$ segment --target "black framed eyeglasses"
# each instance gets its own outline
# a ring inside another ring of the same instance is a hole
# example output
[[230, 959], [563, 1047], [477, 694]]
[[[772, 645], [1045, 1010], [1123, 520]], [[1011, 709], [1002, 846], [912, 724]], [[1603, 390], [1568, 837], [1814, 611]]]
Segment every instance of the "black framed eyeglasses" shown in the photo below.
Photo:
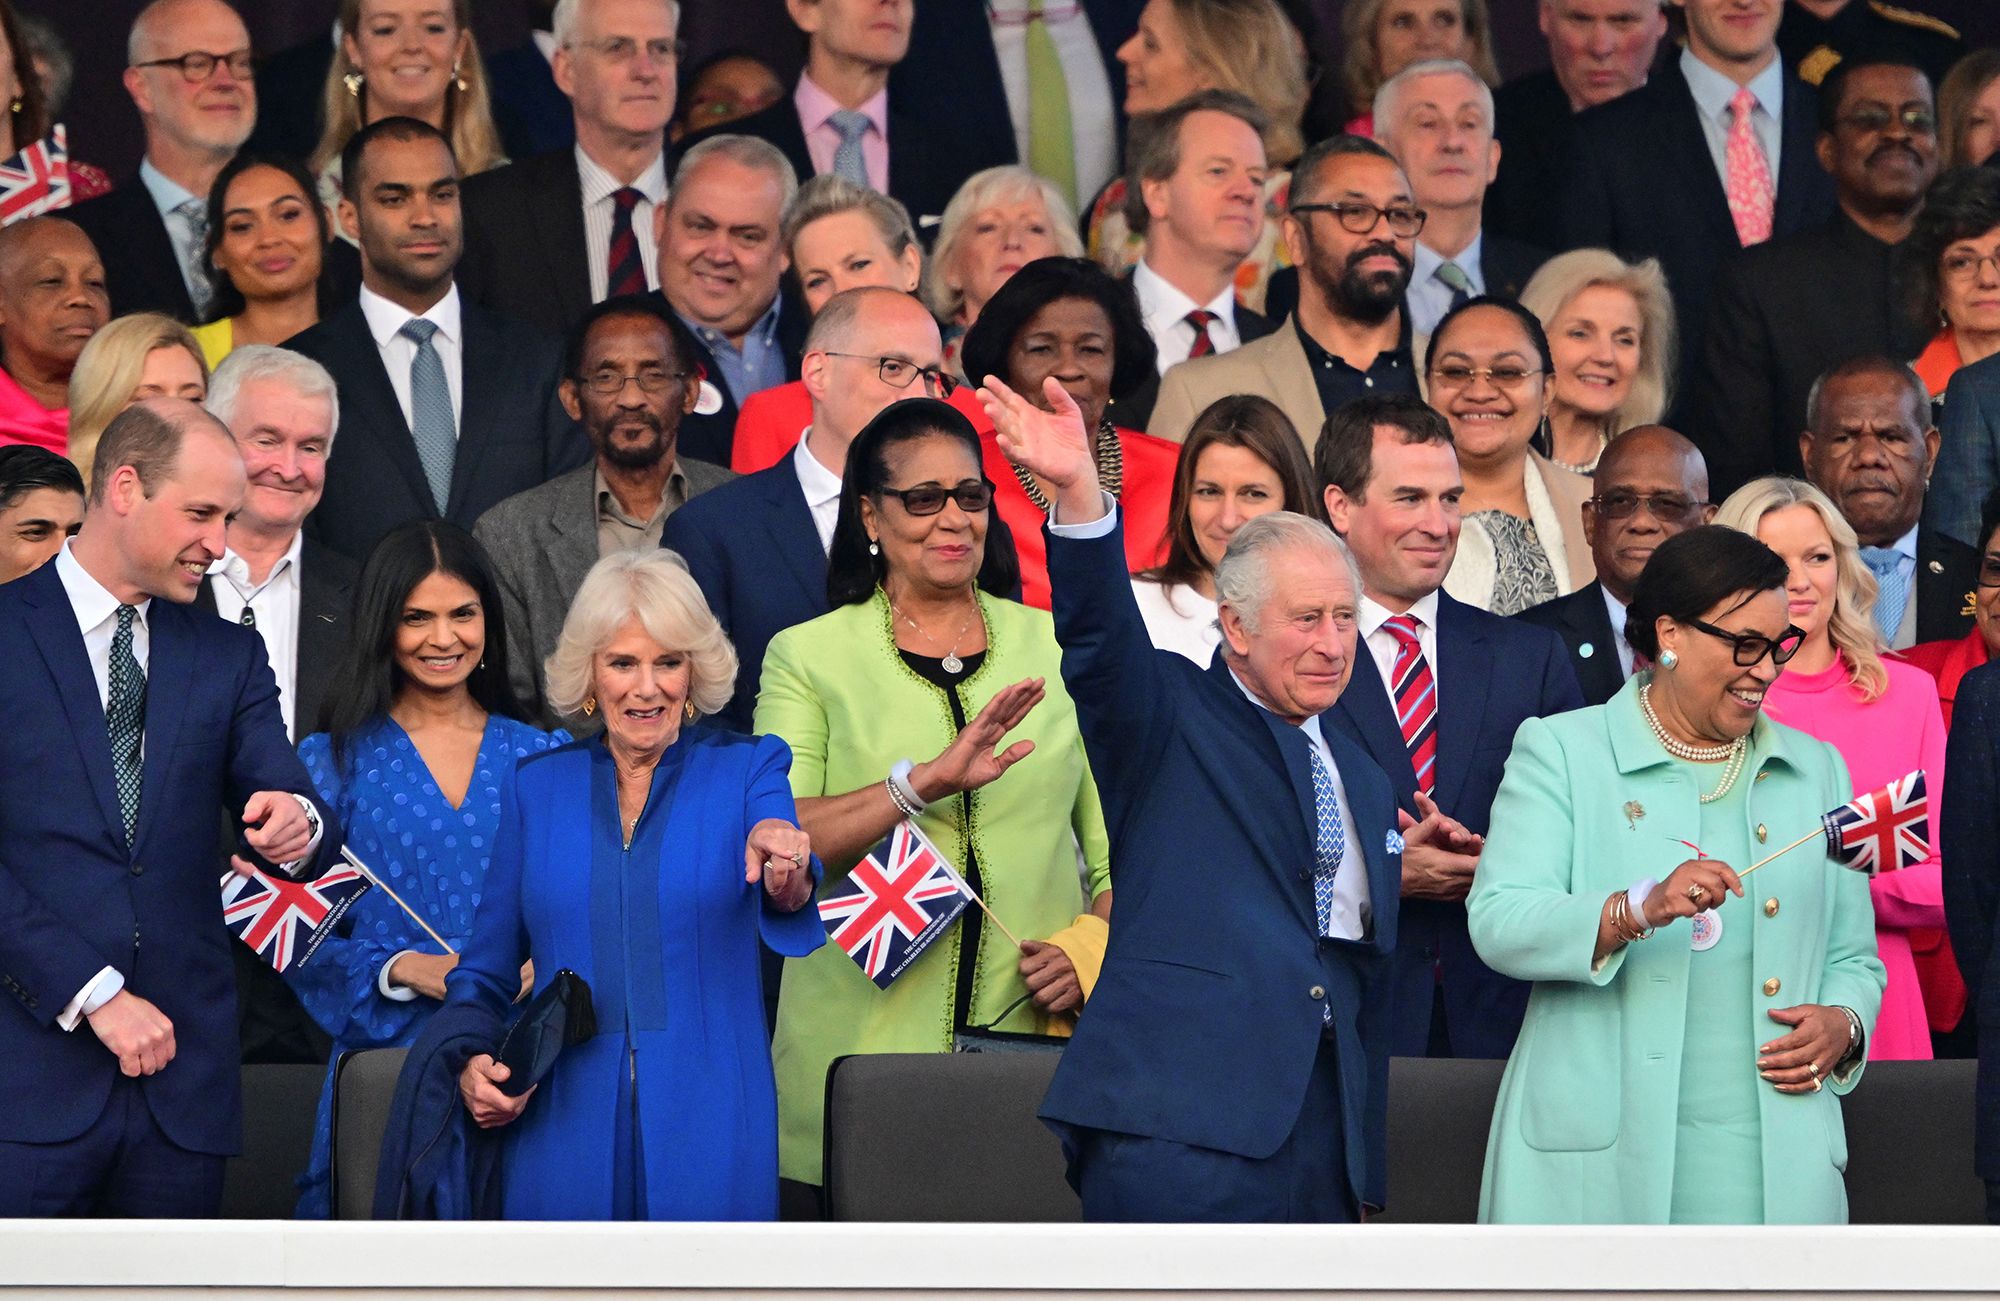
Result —
[[894, 388], [906, 389], [921, 376], [928, 393], [940, 399], [948, 399], [962, 381], [938, 367], [923, 367], [903, 358], [854, 354], [826, 350], [824, 355], [875, 362], [880, 380]]
[[1599, 515], [1607, 519], [1624, 519], [1633, 516], [1642, 506], [1661, 524], [1678, 524], [1687, 522], [1708, 506], [1708, 502], [1695, 500], [1681, 494], [1668, 492], [1642, 494], [1624, 490], [1614, 490], [1587, 499]]
[[595, 395], [603, 397], [614, 397], [621, 394], [628, 383], [636, 383], [642, 393], [651, 396], [659, 395], [677, 383], [683, 383], [700, 372], [647, 369], [633, 374], [607, 370], [596, 372], [581, 378], [577, 381]]
[[253, 58], [250, 50], [246, 48], [221, 54], [203, 51], [190, 51], [179, 56], [142, 61], [131, 65], [136, 68], [177, 67], [186, 82], [200, 84], [210, 79], [218, 65], [226, 65], [232, 76], [239, 80], [249, 80], [253, 73]]
[[1380, 207], [1366, 203], [1303, 203], [1292, 205], [1288, 210], [1295, 215], [1326, 211], [1334, 215], [1344, 230], [1354, 234], [1367, 234], [1376, 228], [1378, 221], [1386, 220], [1391, 233], [1399, 237], [1413, 237], [1423, 230], [1428, 214], [1424, 209], [1411, 206]]
[[1684, 621], [1698, 630], [1732, 644], [1734, 663], [1741, 667], [1753, 667], [1768, 655], [1775, 665], [1782, 666], [1794, 657], [1807, 635], [1804, 631], [1791, 624], [1776, 640], [1757, 634], [1734, 633], [1697, 619]]
[[985, 511], [991, 505], [994, 489], [987, 480], [964, 480], [951, 488], [935, 484], [923, 484], [907, 489], [881, 488], [880, 495], [898, 499], [907, 513], [917, 517], [935, 515], [942, 511], [947, 500], [953, 500], [966, 514], [976, 514]]

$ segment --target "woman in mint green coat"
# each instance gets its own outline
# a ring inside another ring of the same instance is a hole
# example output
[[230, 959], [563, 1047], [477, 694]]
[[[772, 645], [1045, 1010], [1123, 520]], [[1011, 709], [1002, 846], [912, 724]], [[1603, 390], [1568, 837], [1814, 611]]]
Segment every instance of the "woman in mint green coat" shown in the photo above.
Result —
[[1843, 1176], [1847, 1153], [1839, 1098], [1857, 1084], [1886, 976], [1876, 953], [1868, 879], [1832, 864], [1814, 840], [1741, 879], [1739, 869], [1818, 827], [1821, 815], [1852, 797], [1845, 765], [1832, 747], [1762, 717], [1762, 696], [1804, 637], [1787, 619], [1785, 563], [1754, 537], [1709, 525], [1669, 539], [1652, 556], [1634, 592], [1625, 635], [1655, 665], [1604, 705], [1524, 724], [1516, 737], [1468, 904], [1472, 941], [1495, 970], [1535, 982], [1525, 1023], [1505, 1072], [1487, 1151], [1480, 1219], [1516, 1223], [1842, 1223], [1848, 1218]]

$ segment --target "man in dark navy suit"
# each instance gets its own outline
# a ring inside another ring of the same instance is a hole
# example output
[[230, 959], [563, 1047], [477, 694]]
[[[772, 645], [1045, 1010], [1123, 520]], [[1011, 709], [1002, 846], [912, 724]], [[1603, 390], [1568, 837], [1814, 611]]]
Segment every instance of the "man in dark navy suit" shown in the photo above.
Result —
[[241, 1145], [240, 1067], [229, 937], [222, 923], [214, 834], [225, 811], [236, 819], [245, 850], [273, 870], [315, 876], [340, 839], [288, 740], [266, 651], [256, 632], [191, 608], [208, 566], [223, 554], [225, 522], [244, 502], [246, 475], [234, 442], [220, 423], [185, 401], [153, 398], [118, 415], [97, 446], [89, 512], [79, 534], [48, 564], [0, 590], [0, 707], [16, 757], [0, 784], [0, 982], [13, 997], [0, 1007], [0, 1216], [214, 1216], [220, 1203], [224, 1160]]
[[[1367, 751], [1388, 775], [1400, 806], [1418, 818], [1438, 809], [1482, 837], [1516, 729], [1524, 719], [1560, 713], [1583, 703], [1564, 647], [1556, 635], [1459, 602], [1441, 589], [1458, 544], [1463, 483], [1449, 425], [1443, 416], [1413, 396], [1358, 398], [1327, 419], [1313, 458], [1331, 522], [1351, 547], [1360, 569], [1359, 630], [1365, 653], [1355, 656], [1354, 682], [1332, 714], [1335, 726]], [[1472, 950], [1464, 905], [1480, 847], [1475, 842], [1460, 854], [1402, 860], [1401, 935], [1393, 961], [1393, 1052], [1405, 1056], [1506, 1057], [1525, 1011], [1528, 986], [1491, 971]]]
[[[1325, 723], [1354, 663], [1358, 577], [1344, 547], [1322, 524], [1286, 511], [1258, 517], [1236, 534], [1216, 573], [1223, 643], [1207, 671], [1152, 647], [1129, 586], [1114, 500], [1102, 490], [1077, 407], [1051, 380], [1046, 413], [991, 379], [983, 396], [1006, 454], [1054, 488], [1048, 555], [1061, 664], [1112, 832], [1113, 872], [1122, 873], [1119, 914], [1100, 977], [1039, 1114], [1062, 1136], [1087, 1221], [1350, 1222], [1385, 1199], [1388, 956], [1397, 942], [1398, 886], [1405, 851], [1390, 783], [1362, 748]], [[1437, 817], [1410, 829], [1410, 853], [1422, 852], [1446, 827]]]
[[1616, 695], [1636, 669], [1635, 653], [1624, 637], [1626, 613], [1636, 582], [1655, 549], [1669, 537], [1709, 521], [1715, 513], [1702, 454], [1687, 438], [1663, 426], [1651, 425], [1633, 428], [1614, 438], [1601, 455], [1593, 477], [1593, 495], [1582, 507], [1585, 534], [1590, 543], [1598, 579], [1575, 591], [1520, 612], [1519, 620], [1556, 632], [1564, 641], [1586, 705], [1601, 705]]

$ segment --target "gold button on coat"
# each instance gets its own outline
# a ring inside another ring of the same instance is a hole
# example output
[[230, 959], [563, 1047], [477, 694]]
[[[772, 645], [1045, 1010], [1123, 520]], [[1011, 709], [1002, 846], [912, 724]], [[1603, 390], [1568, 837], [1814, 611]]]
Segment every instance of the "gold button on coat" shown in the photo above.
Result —
[[1766, 980], [1763, 985], [1763, 991], [1766, 996], [1775, 996], [1781, 988], [1781, 982], [1778, 978], [1774, 977]]
[[1755, 829], [1755, 834], [1756, 838], [1760, 844], [1766, 842], [1768, 833], [1765, 824], [1759, 823]]
[[1763, 907], [1766, 918], [1772, 918], [1778, 915], [1781, 906], [1777, 898], [1773, 897], [1766, 900]]
[[1316, 999], [1325, 999], [1325, 990], [1322, 986], [1316, 985], [1309, 989], [1309, 997]]

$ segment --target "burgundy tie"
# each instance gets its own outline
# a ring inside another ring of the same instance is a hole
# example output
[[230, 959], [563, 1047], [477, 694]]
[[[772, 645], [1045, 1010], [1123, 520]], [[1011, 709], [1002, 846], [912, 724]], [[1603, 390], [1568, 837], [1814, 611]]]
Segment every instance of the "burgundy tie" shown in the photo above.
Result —
[[1211, 322], [1219, 319], [1216, 314], [1200, 308], [1191, 311], [1182, 319], [1194, 329], [1193, 342], [1188, 354], [1190, 360], [1211, 355], [1215, 352], [1213, 339], [1208, 328]]
[[1396, 655], [1392, 671], [1392, 693], [1402, 736], [1409, 752], [1418, 790], [1428, 795], [1434, 791], [1437, 697], [1431, 670], [1422, 652], [1416, 617], [1406, 614], [1391, 617], [1382, 625], [1396, 640]]
[[648, 286], [638, 240], [632, 226], [633, 211], [644, 196], [635, 188], [623, 187], [612, 195], [615, 204], [607, 259], [607, 294], [612, 297], [646, 293]]

